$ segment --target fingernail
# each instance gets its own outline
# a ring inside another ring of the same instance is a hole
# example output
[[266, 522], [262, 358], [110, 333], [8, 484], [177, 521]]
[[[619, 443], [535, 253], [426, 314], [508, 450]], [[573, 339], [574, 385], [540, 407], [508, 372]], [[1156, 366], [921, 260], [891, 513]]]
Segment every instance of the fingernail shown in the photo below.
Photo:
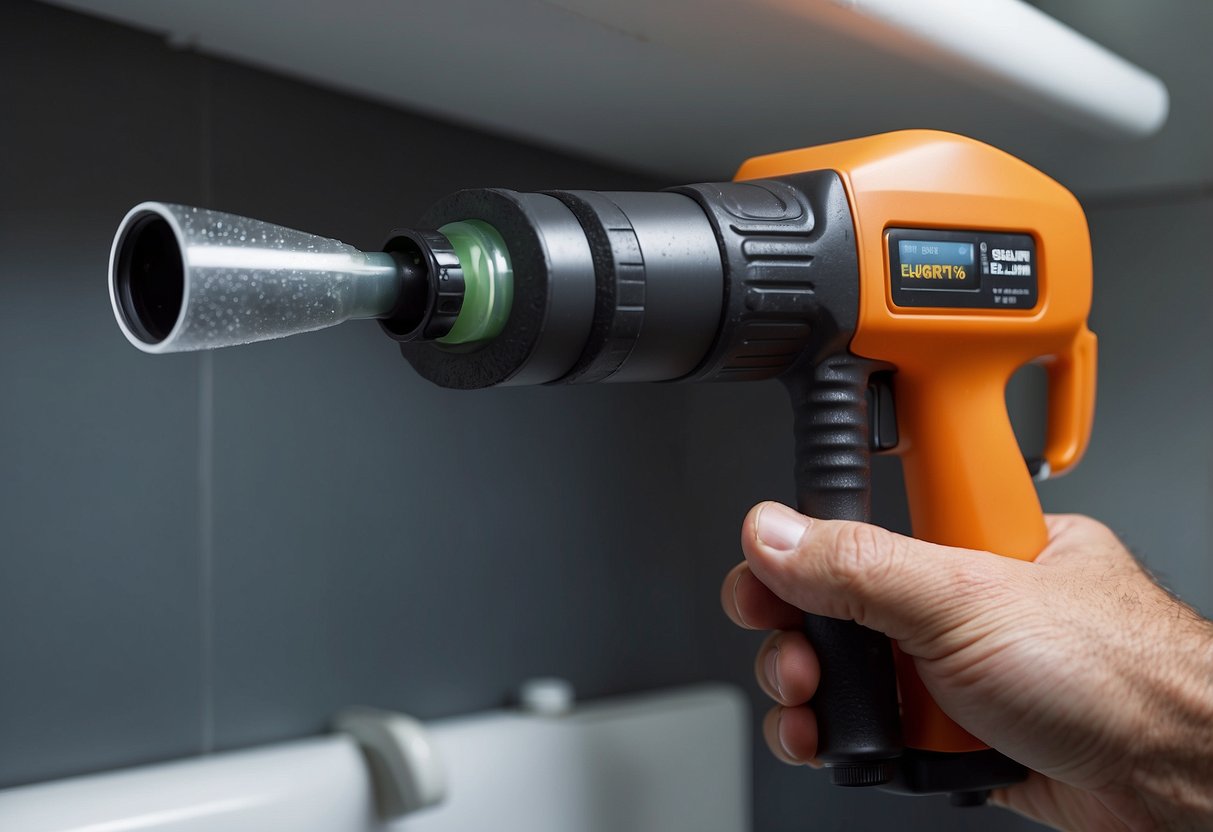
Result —
[[778, 668], [778, 660], [779, 648], [777, 645], [769, 651], [765, 659], [764, 670], [766, 676], [769, 683], [776, 693], [778, 698], [782, 701], [783, 697], [782, 688]]
[[794, 550], [808, 527], [810, 520], [778, 503], [766, 503], [760, 510], [756, 520], [756, 535], [759, 543], [777, 551], [786, 552]]
[[743, 573], [739, 570], [737, 575], [732, 585], [732, 594], [734, 609], [743, 627], [750, 628], [741, 611], [741, 606], [739, 603], [738, 592], [740, 581]]

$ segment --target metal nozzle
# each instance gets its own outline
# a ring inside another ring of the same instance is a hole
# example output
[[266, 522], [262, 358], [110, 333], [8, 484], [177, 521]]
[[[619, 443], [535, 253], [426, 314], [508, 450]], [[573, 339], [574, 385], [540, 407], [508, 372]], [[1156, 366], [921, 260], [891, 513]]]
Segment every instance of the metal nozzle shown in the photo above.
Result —
[[320, 329], [354, 318], [380, 318], [392, 315], [402, 297], [403, 279], [400, 263], [388, 252], [364, 253], [342, 242], [230, 214], [174, 204], [145, 202], [132, 209], [123, 220], [114, 239], [109, 266], [109, 288], [112, 305], [121, 329], [131, 343], [147, 353], [189, 351], [241, 344]]

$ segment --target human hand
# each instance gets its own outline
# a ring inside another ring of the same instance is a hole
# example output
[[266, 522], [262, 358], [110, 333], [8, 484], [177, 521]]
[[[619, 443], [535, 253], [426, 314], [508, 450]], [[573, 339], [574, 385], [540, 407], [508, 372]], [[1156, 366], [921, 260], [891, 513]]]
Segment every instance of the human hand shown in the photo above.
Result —
[[808, 519], [775, 502], [752, 508], [743, 525], [742, 545], [746, 560], [729, 572], [722, 588], [722, 604], [733, 622], [750, 629], [775, 630], [760, 649], [755, 667], [760, 685], [778, 704], [763, 723], [766, 740], [777, 757], [789, 763], [814, 763], [817, 723], [810, 704], [820, 673], [815, 654], [801, 630], [803, 611], [855, 621], [893, 637], [902, 651], [913, 658], [923, 682], [945, 712], [976, 737], [1033, 770], [1027, 782], [994, 792], [993, 802], [1064, 829], [1213, 829], [1213, 625], [1154, 583], [1108, 528], [1082, 516], [1047, 516], [1050, 542], [1034, 563], [926, 543], [862, 523]]

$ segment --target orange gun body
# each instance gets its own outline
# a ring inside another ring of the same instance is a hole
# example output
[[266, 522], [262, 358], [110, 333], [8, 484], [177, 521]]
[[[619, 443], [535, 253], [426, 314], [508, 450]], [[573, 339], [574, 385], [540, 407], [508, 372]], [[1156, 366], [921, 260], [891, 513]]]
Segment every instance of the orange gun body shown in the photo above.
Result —
[[[914, 535], [929, 541], [1032, 561], [1048, 542], [1041, 506], [1008, 417], [1004, 391], [1012, 374], [1029, 361], [1047, 367], [1049, 403], [1044, 472], [1063, 473], [1076, 463], [1088, 443], [1093, 418], [1097, 341], [1086, 325], [1092, 294], [1092, 268], [1087, 223], [1078, 201], [1063, 186], [1016, 158], [964, 137], [930, 131], [907, 131], [752, 158], [739, 169], [737, 180], [774, 177], [829, 167], [841, 175], [852, 208], [860, 272], [860, 315], [851, 346], [855, 354], [892, 364], [899, 440], [894, 452], [902, 458]], [[956, 229], [1029, 235], [1035, 242], [1038, 288], [1034, 305], [976, 309], [898, 304], [891, 264], [890, 229]], [[906, 745], [914, 748], [957, 753], [986, 747], [949, 719], [929, 696], [910, 659], [898, 653], [898, 674]]]

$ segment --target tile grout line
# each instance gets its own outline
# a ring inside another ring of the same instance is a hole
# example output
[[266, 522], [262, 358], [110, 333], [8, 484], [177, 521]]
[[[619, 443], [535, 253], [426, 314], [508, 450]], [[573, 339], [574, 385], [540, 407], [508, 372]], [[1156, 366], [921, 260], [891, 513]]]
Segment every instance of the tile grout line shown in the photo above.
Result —
[[[215, 743], [214, 665], [214, 533], [213, 522], [214, 450], [214, 367], [212, 353], [204, 350], [199, 356], [198, 513], [199, 534], [198, 595], [200, 614], [200, 684], [201, 688], [200, 749], [203, 754], [213, 752]], [[200, 83], [200, 161], [203, 204], [210, 208], [213, 187], [212, 162], [212, 122], [210, 61], [199, 55], [201, 62]]]

